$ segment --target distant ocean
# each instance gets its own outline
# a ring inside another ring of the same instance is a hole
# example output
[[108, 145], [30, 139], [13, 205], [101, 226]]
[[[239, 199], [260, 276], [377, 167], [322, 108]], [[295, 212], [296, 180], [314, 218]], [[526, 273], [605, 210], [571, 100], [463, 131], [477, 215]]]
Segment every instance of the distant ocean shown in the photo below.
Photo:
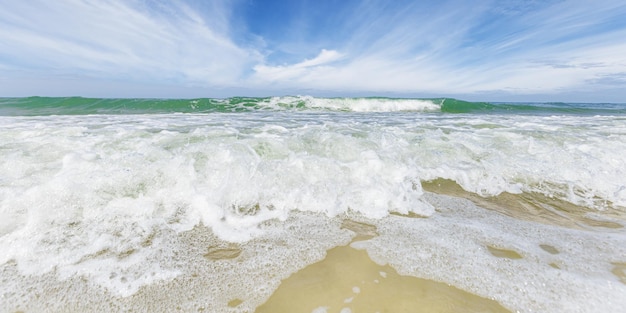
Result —
[[[0, 312], [117, 311], [170, 311], [251, 312], [261, 307], [288, 277], [325, 257], [327, 250], [346, 245], [365, 252], [376, 264], [390, 266], [401, 275], [444, 283], [495, 303], [512, 312], [622, 312], [626, 306], [626, 104], [574, 103], [511, 103], [471, 102], [454, 99], [330, 98], [287, 96], [283, 97], [208, 99], [126, 99], [54, 98], [0, 98]], [[359, 313], [355, 306], [367, 289], [366, 282], [351, 289], [353, 299], [338, 307], [320, 302], [306, 312], [338, 312], [345, 307]]]

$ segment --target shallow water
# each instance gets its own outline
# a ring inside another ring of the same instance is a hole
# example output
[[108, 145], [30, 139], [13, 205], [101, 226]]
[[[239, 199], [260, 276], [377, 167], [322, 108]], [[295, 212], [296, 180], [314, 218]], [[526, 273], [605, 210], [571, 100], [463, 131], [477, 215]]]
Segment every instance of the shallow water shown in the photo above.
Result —
[[[124, 99], [91, 103], [89, 99], [42, 100], [39, 107], [19, 107], [37, 99], [11, 103], [0, 121], [0, 311], [73, 312], [104, 311], [168, 311], [251, 312], [283, 292], [281, 286], [307, 272], [312, 264], [340, 264], [344, 259], [332, 257], [337, 253], [367, 268], [351, 273], [350, 277], [368, 276], [368, 268], [398, 274], [385, 289], [402, 288], [403, 281], [436, 282], [435, 295], [453, 290], [463, 299], [486, 299], [512, 312], [614, 312], [625, 306], [626, 220], [626, 122], [622, 106], [566, 104], [521, 106], [457, 102], [447, 108], [444, 100], [342, 99], [290, 98], [244, 100], [151, 102], [143, 99], [137, 108]], [[351, 307], [325, 301], [317, 294], [304, 292], [303, 304], [317, 305], [309, 311], [331, 306], [333, 311]], [[205, 106], [203, 113], [168, 111], [189, 104]], [[370, 305], [386, 308], [400, 302], [380, 299]], [[337, 291], [334, 298], [345, 302], [347, 294]], [[449, 300], [434, 301], [434, 306], [458, 300], [455, 295]]]
[[[432, 312], [458, 312], [458, 307], [465, 307], [467, 312], [498, 311], [603, 312], [615, 312], [625, 305], [624, 266], [626, 253], [624, 232], [613, 229], [607, 232], [565, 227], [516, 219], [476, 206], [468, 200], [433, 194], [425, 194], [438, 210], [429, 218], [391, 215], [381, 219], [366, 219], [359, 215], [347, 215], [330, 218], [324, 215], [296, 212], [285, 222], [271, 221], [262, 225], [263, 235], [246, 243], [234, 244], [218, 239], [208, 228], [200, 227], [178, 234], [165, 234], [159, 245], [160, 252], [151, 261], [170, 271], [177, 271], [175, 276], [140, 288], [133, 295], [125, 296], [111, 293], [90, 278], [89, 274], [65, 277], [58, 270], [39, 276], [22, 276], [14, 263], [10, 262], [2, 266], [3, 285], [11, 287], [2, 291], [6, 311], [109, 311], [113, 310], [239, 312], [265, 311], [320, 312], [324, 308], [333, 313], [347, 308], [354, 312], [363, 312], [364, 307], [415, 312], [419, 308], [430, 308]], [[404, 294], [385, 295], [392, 290], [406, 290]], [[107, 256], [92, 256], [103, 260]], [[123, 257], [114, 262], [126, 262]], [[285, 297], [296, 301], [282, 301]]]
[[343, 312], [403, 312], [509, 312], [495, 301], [479, 297], [443, 283], [407, 276], [400, 276], [390, 265], [381, 266], [371, 261], [365, 252], [348, 247], [338, 247], [329, 250], [326, 257], [323, 261], [308, 266], [286, 279], [265, 303], [257, 308], [254, 312]]
[[506, 192], [490, 197], [482, 197], [464, 190], [459, 185], [452, 181], [443, 179], [438, 179], [433, 181], [423, 182], [422, 187], [427, 191], [460, 197], [470, 200], [479, 206], [493, 210], [515, 218], [520, 219], [554, 225], [580, 229], [593, 229], [602, 230], [602, 228], [613, 229], [623, 228], [626, 222], [625, 208], [608, 206], [602, 210], [591, 211], [587, 208], [576, 205], [566, 201], [536, 193], [527, 193], [513, 194]]

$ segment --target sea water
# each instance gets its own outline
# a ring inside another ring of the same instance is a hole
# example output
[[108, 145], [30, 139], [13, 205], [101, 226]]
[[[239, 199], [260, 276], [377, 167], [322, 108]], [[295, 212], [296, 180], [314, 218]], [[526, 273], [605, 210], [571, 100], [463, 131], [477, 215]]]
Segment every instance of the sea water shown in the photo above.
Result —
[[[362, 312], [364, 307], [395, 308], [399, 299], [360, 304], [369, 287], [391, 277], [428, 280], [494, 304], [486, 307], [518, 312], [619, 312], [626, 306], [626, 104], [577, 104], [577, 103], [473, 103], [452, 99], [270, 97], [270, 98], [159, 100], [158, 99], [0, 98], [0, 311], [208, 311], [209, 312], [260, 312], [282, 293], [281, 286], [316, 264], [323, 264], [327, 252], [358, 262], [376, 262], [376, 271], [390, 274], [375, 278], [356, 279], [345, 295], [335, 292], [342, 305], [332, 303], [318, 290], [290, 288], [289, 298], [300, 293], [303, 312]], [[385, 287], [384, 290], [400, 286], [400, 278]], [[365, 252], [359, 259], [350, 250]], [[454, 302], [442, 295], [439, 303]], [[407, 311], [418, 311], [419, 302]]]

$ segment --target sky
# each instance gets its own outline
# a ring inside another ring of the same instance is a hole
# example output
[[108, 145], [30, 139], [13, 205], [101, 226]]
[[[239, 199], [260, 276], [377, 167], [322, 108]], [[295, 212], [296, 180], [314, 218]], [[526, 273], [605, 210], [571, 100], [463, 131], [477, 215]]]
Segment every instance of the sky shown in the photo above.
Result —
[[0, 97], [49, 96], [180, 98], [283, 95], [346, 96], [449, 97], [487, 101], [533, 101], [626, 102], [626, 0], [525, 0], [425, 1], [329, 0], [54, 0], [0, 0]]

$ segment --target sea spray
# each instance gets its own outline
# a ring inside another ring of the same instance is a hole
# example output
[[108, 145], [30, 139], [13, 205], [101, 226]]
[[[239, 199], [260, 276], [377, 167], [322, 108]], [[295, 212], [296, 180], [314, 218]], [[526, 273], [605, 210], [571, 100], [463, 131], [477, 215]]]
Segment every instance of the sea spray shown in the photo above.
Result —
[[[460, 103], [475, 108], [461, 113], [445, 112], [450, 99], [338, 99], [301, 97], [176, 100], [52, 98], [2, 99], [0, 122], [0, 256], [5, 281], [19, 274], [25, 282], [42, 276], [72, 282], [81, 278], [117, 297], [130, 297], [150, 287], [192, 277], [185, 264], [197, 256], [180, 257], [184, 243], [177, 241], [202, 229], [215, 237], [198, 255], [212, 255], [208, 248], [231, 244], [241, 249], [236, 259], [249, 257], [257, 243], [271, 241], [263, 249], [284, 243], [299, 252], [314, 238], [321, 238], [313, 256], [298, 261], [240, 308], [254, 309], [286, 275], [323, 257], [323, 250], [349, 242], [349, 233], [338, 226], [346, 216], [375, 223], [395, 223], [397, 217], [421, 216], [401, 223], [408, 237], [379, 225], [381, 235], [365, 248], [381, 262], [388, 262], [407, 275], [424, 276], [454, 284], [487, 297], [495, 297], [510, 308], [522, 310], [532, 297], [516, 302], [511, 294], [503, 294], [452, 279], [432, 269], [416, 272], [417, 260], [406, 260], [397, 255], [415, 253], [424, 247], [405, 245], [411, 252], [383, 248], [427, 234], [429, 227], [453, 228], [466, 222], [462, 203], [450, 211], [423, 191], [422, 184], [444, 180], [483, 200], [503, 194], [538, 195], [577, 207], [578, 221], [589, 219], [597, 222], [578, 225], [586, 231], [524, 223], [527, 235], [535, 232], [560, 238], [545, 244], [536, 236], [532, 242], [568, 250], [558, 241], [584, 241], [584, 247], [575, 249], [592, 259], [576, 258], [569, 251], [553, 261], [556, 266], [573, 268], [572, 275], [582, 271], [579, 262], [589, 262], [599, 274], [593, 277], [623, 288], [612, 265], [625, 263], [615, 243], [623, 239], [626, 201], [626, 127], [622, 105], [533, 104], [534, 110], [519, 109], [519, 105]], [[474, 229], [494, 230], [495, 235], [505, 231], [489, 219], [457, 234], [471, 236], [475, 248], [489, 254], [488, 246], [517, 251], [527, 262], [542, 251], [523, 245], [523, 235], [480, 237]], [[462, 244], [462, 240], [448, 233], [425, 247], [430, 251]], [[488, 254], [476, 259], [485, 261], [454, 275], [477, 275], [474, 270], [493, 260]], [[606, 253], [582, 251], [597, 239]], [[297, 233], [308, 213], [314, 217], [305, 233]], [[581, 279], [572, 292], [597, 285]], [[552, 214], [564, 209], [546, 204], [541, 207]], [[559, 301], [551, 298], [533, 308], [544, 308]], [[475, 252], [468, 251], [447, 257], [463, 259]], [[522, 268], [542, 272], [525, 262]], [[438, 225], [444, 211], [450, 218]], [[529, 281], [537, 282], [535, 274], [527, 274]], [[261, 253], [258, 262], [273, 255]], [[292, 228], [276, 233], [284, 225]]]

